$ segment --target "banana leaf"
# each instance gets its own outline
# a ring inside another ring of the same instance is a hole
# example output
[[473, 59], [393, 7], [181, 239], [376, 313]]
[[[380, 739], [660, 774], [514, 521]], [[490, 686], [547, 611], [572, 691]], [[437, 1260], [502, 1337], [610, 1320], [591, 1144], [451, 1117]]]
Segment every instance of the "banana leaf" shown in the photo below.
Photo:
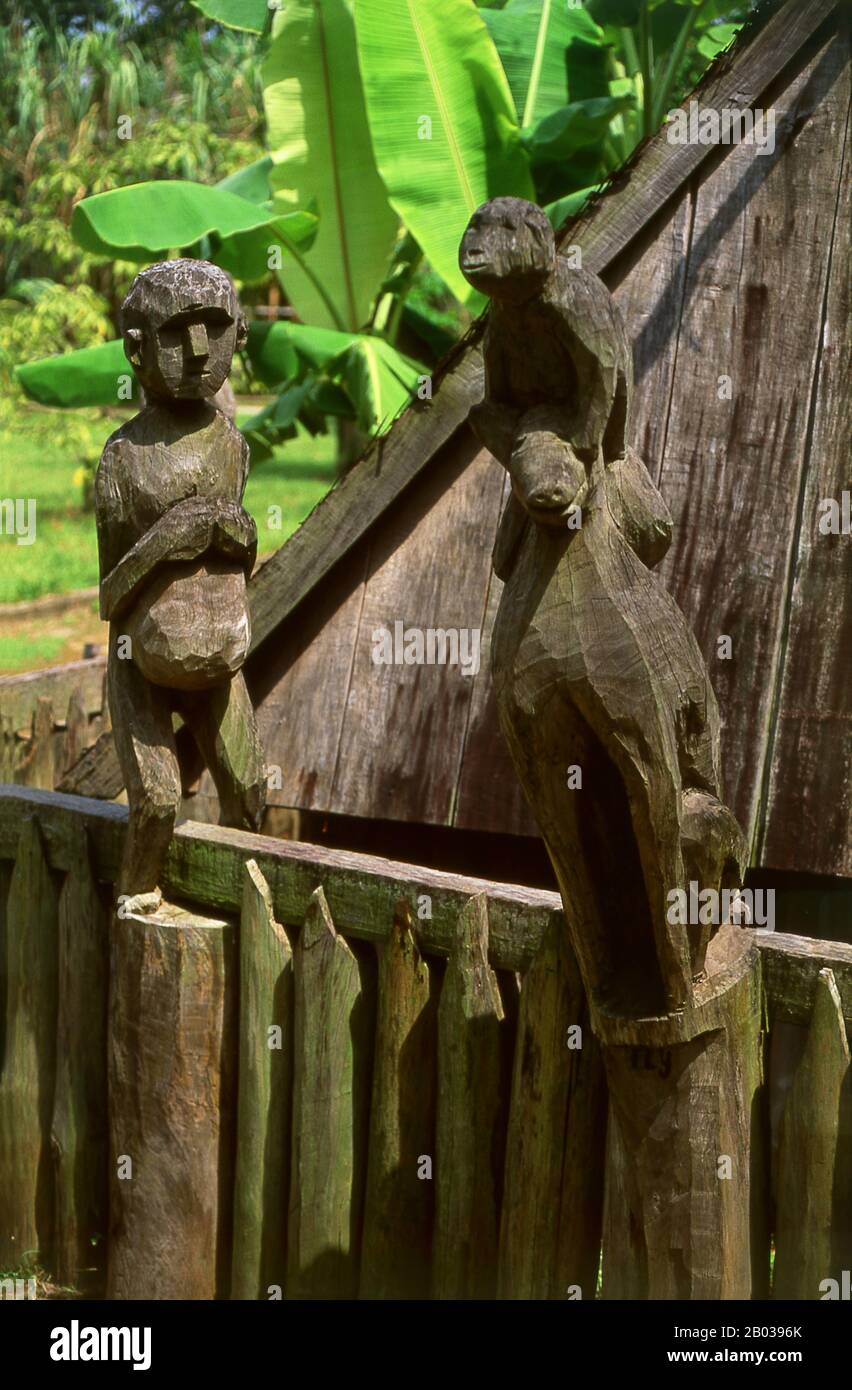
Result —
[[535, 197], [527, 160], [520, 144], [517, 116], [508, 83], [482, 14], [467, 0], [358, 0], [355, 12], [359, 55], [374, 151], [390, 200], [432, 265], [459, 299], [479, 306], [482, 297], [473, 294], [458, 267], [458, 246], [467, 222], [476, 207], [496, 194]]
[[510, 85], [521, 125], [527, 126], [574, 99], [573, 85], [587, 61], [589, 45], [603, 47], [604, 33], [583, 9], [567, 7], [564, 0], [510, 0], [504, 9], [485, 11], [484, 18], [496, 46]]
[[267, 0], [191, 0], [192, 5], [210, 19], [230, 28], [239, 29], [258, 34], [264, 32], [270, 9]]
[[277, 242], [276, 223], [286, 224], [288, 240], [298, 246], [307, 245], [316, 233], [316, 219], [307, 209], [290, 218], [282, 217], [283, 209], [258, 205], [227, 190], [182, 180], [160, 180], [141, 183], [91, 196], [78, 203], [73, 214], [71, 231], [80, 246], [93, 253], [144, 263], [172, 249], [191, 249], [206, 237], [213, 238], [227, 269], [239, 278], [256, 279], [269, 271], [261, 256], [271, 243]]
[[416, 393], [419, 377], [427, 372], [422, 365], [403, 355], [382, 337], [360, 334], [329, 367], [329, 372], [344, 385], [353, 402], [359, 427], [367, 434], [384, 433]]
[[19, 365], [14, 371], [26, 395], [31, 399], [48, 406], [75, 407], [116, 405], [122, 400], [139, 400], [138, 382], [124, 354], [123, 341], [119, 339], [83, 349]]
[[289, 0], [285, 10], [275, 16], [269, 53], [263, 69], [269, 145], [274, 163], [269, 179], [277, 192], [276, 205], [302, 209], [315, 204], [321, 223], [311, 249], [281, 272], [286, 291], [303, 321], [352, 333], [368, 322], [374, 298], [383, 279], [397, 237], [398, 222], [376, 167], [365, 110], [351, 8], [347, 0]]

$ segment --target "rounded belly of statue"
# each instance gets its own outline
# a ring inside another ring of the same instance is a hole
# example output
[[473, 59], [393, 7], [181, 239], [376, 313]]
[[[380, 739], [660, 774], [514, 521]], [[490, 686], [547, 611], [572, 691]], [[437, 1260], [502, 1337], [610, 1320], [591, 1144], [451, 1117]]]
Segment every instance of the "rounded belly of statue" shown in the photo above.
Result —
[[203, 561], [169, 566], [161, 570], [140, 597], [124, 627], [132, 643], [132, 659], [144, 676], [154, 684], [174, 689], [199, 690], [220, 684], [232, 677], [244, 663], [250, 644], [251, 632], [244, 570], [227, 562]]

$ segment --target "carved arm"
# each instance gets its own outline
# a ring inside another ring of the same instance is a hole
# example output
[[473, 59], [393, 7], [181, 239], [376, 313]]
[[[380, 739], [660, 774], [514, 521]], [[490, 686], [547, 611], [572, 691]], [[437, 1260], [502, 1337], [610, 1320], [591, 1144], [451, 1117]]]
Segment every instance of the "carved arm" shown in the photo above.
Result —
[[118, 616], [130, 606], [155, 569], [164, 563], [193, 560], [210, 550], [243, 563], [247, 574], [251, 572], [256, 554], [256, 528], [253, 520], [238, 503], [228, 500], [191, 497], [175, 504], [134, 545], [103, 580], [100, 587], [100, 612], [103, 619], [110, 620]]

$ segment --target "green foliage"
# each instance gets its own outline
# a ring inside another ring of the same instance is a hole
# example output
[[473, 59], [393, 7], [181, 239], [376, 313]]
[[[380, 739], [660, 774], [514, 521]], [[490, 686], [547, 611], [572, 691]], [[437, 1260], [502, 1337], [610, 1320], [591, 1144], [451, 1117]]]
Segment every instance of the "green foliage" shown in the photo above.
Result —
[[270, 11], [267, 0], [192, 0], [192, 4], [206, 16], [226, 26], [259, 34], [263, 34]]
[[146, 263], [172, 248], [199, 255], [203, 249], [237, 277], [248, 281], [264, 278], [269, 270], [268, 257], [272, 247], [306, 249], [316, 234], [317, 218], [306, 210], [294, 210], [280, 217], [272, 209], [274, 204], [258, 204], [220, 187], [211, 188], [186, 180], [156, 180], [132, 185], [89, 197], [75, 207], [70, 230], [80, 246], [92, 253]]
[[[14, 367], [31, 354], [34, 347], [46, 354], [63, 354], [52, 359], [57, 365], [56, 375], [64, 381], [72, 380], [81, 369], [75, 350], [87, 344], [105, 341], [112, 333], [106, 302], [88, 286], [67, 287], [47, 280], [19, 281], [10, 286], [7, 297], [0, 301], [0, 417], [14, 410], [15, 384]], [[115, 389], [110, 400], [115, 400]], [[74, 403], [56, 400], [62, 404]]]
[[[91, 516], [85, 511], [80, 472], [99, 456], [106, 438], [122, 420], [117, 412], [43, 410], [24, 404], [7, 420], [0, 419], [0, 496], [38, 498], [36, 546], [18, 545], [13, 538], [0, 536], [0, 604], [92, 586], [98, 582], [97, 540]], [[249, 475], [244, 504], [257, 521], [260, 554], [269, 554], [287, 538], [330, 487], [335, 478], [334, 441], [329, 435], [315, 439], [298, 430], [285, 455], [275, 454]], [[270, 522], [272, 507], [281, 512]]]
[[303, 320], [325, 327], [355, 332], [365, 324], [395, 244], [398, 224], [376, 166], [368, 127], [351, 11], [346, 0], [293, 0], [275, 18], [268, 56], [263, 68], [269, 144], [273, 159], [272, 184], [289, 207], [316, 206], [321, 222], [313, 249], [295, 267], [288, 267], [284, 281], [289, 299]]
[[458, 266], [458, 244], [470, 217], [483, 200], [499, 194], [534, 197], [528, 162], [521, 148], [516, 114], [507, 79], [483, 18], [466, 0], [361, 0], [355, 10], [360, 65], [374, 153], [390, 200], [426, 257], [462, 302], [473, 295]]
[[[409, 399], [420, 376], [479, 305], [457, 268], [457, 247], [467, 219], [478, 204], [500, 193], [536, 198], [557, 227], [623, 162], [731, 39], [750, 7], [748, 0], [587, 0], [585, 7], [547, 0], [290, 0], [273, 18], [262, 75], [270, 154], [235, 139], [234, 91], [226, 92], [199, 27], [168, 51], [179, 74], [179, 116], [161, 125], [146, 115], [154, 90], [171, 81], [168, 64], [115, 35], [47, 36], [36, 27], [0, 33], [0, 58], [6, 43], [24, 82], [0, 83], [0, 107], [8, 106], [19, 159], [11, 178], [26, 187], [26, 214], [18, 227], [0, 202], [0, 235], [8, 234], [6, 279], [83, 275], [113, 315], [135, 263], [172, 250], [207, 256], [231, 271], [249, 297], [269, 290], [269, 244], [281, 245], [280, 287], [304, 323], [253, 325], [244, 363], [250, 381], [274, 386], [278, 398], [253, 417], [248, 428], [255, 459], [295, 432], [297, 421], [315, 433], [334, 416], [349, 415], [365, 433], [383, 430]], [[116, 380], [115, 344], [100, 346], [62, 386], [60, 362], [32, 364], [18, 375], [38, 399], [101, 400]], [[192, 0], [208, 19], [265, 35], [271, 28], [262, 0]], [[238, 115], [257, 131], [246, 96], [258, 74], [256, 38], [218, 30], [245, 77]], [[49, 116], [47, 99], [61, 92], [48, 169], [36, 169], [21, 136]], [[145, 171], [128, 177], [137, 153], [117, 149], [112, 124], [138, 108], [144, 136]], [[47, 51], [65, 58], [62, 75], [47, 77]], [[214, 109], [220, 135], [212, 136], [204, 117]]]
[[525, 127], [531, 126], [535, 120], [555, 111], [570, 101], [594, 50], [601, 46], [603, 33], [583, 8], [571, 8], [557, 0], [512, 0], [504, 9], [486, 11], [483, 16], [496, 45], [511, 88], [520, 122]]

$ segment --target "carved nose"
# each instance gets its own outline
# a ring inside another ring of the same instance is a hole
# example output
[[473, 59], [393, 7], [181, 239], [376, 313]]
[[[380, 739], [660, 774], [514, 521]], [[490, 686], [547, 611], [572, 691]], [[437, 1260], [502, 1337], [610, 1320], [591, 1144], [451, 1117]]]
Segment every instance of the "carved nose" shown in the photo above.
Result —
[[548, 488], [537, 489], [530, 495], [529, 503], [533, 508], [543, 510], [564, 508], [568, 503], [568, 496], [566, 490], [559, 485]]
[[209, 342], [206, 329], [203, 324], [189, 324], [187, 331], [187, 337], [189, 356], [193, 358], [201, 358], [209, 355]]

